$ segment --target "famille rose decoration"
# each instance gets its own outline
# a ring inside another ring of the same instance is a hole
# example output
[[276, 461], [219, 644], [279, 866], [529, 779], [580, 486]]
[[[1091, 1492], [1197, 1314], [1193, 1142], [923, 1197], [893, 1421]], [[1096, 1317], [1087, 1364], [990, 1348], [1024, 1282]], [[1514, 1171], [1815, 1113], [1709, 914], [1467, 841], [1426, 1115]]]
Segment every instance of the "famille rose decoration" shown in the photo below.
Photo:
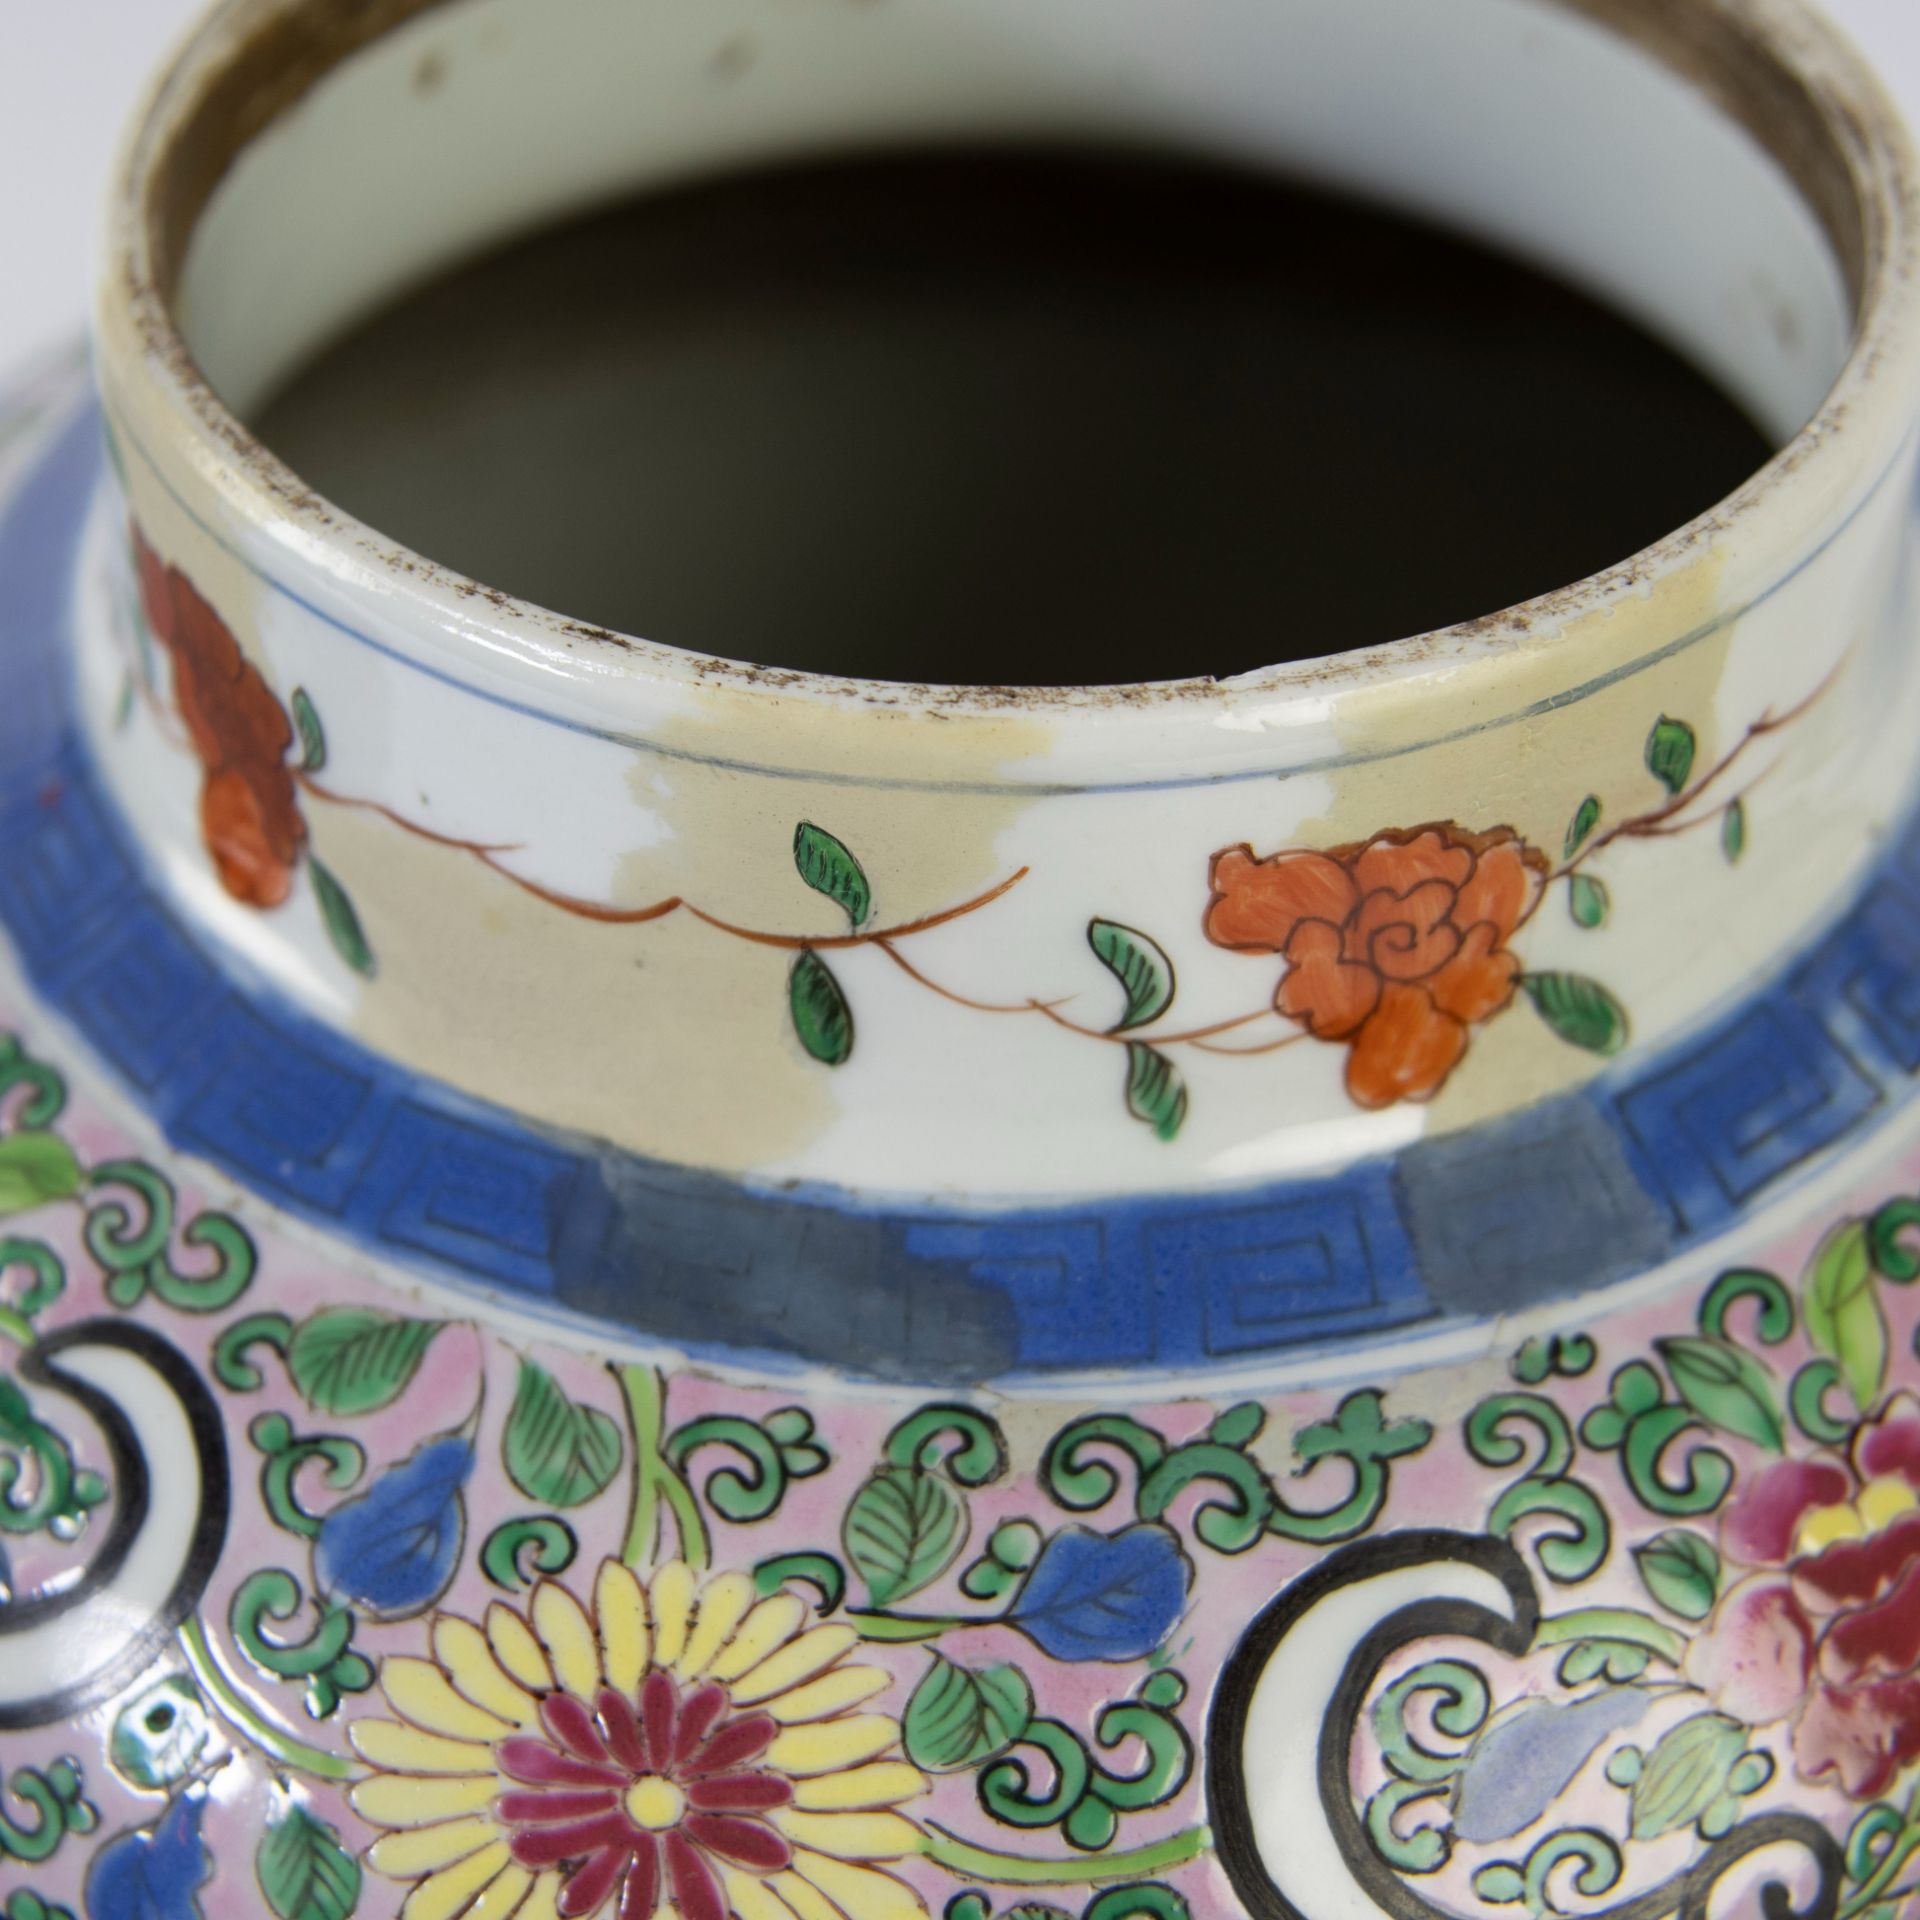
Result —
[[[91, 358], [15, 382], [0, 448], [0, 1911], [16, 1920], [1408, 1920], [1904, 1920], [1920, 1897], [1920, 612], [1913, 603], [1916, 171], [1876, 86], [1798, 0], [897, 1], [867, 8], [703, 0], [227, 0], [191, 37], [148, 103], [124, 161]], [[1220, 683], [1016, 692], [842, 683], [704, 658], [580, 625], [447, 573], [317, 499], [240, 424], [277, 379], [358, 312], [491, 237], [732, 154], [1032, 124], [1229, 146], [1439, 214], [1567, 267], [1687, 346], [1773, 433], [1780, 457], [1713, 514], [1610, 574], [1447, 633]], [[711, 83], [713, 44], [748, 31], [794, 49], [756, 98]]]

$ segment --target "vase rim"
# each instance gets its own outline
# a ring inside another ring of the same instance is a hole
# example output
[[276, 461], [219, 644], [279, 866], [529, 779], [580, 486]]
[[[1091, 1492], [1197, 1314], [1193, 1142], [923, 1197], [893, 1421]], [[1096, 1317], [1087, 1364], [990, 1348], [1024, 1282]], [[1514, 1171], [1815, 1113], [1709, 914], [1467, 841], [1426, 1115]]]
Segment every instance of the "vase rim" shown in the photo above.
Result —
[[1817, 411], [1770, 460], [1724, 500], [1637, 554], [1514, 606], [1387, 642], [1236, 674], [1099, 685], [978, 686], [851, 678], [730, 659], [584, 622], [495, 588], [410, 550], [321, 497], [242, 421], [201, 370], [173, 311], [186, 242], [233, 161], [345, 61], [386, 35], [457, 0], [373, 0], [345, 10], [321, 0], [219, 0], [189, 31], [135, 116], [116, 171], [96, 314], [96, 359], [103, 387], [136, 396], [167, 425], [173, 462], [292, 567], [399, 612], [414, 645], [456, 681], [479, 666], [521, 688], [533, 708], [587, 694], [618, 717], [624, 688], [644, 714], [649, 688], [697, 686], [705, 692], [858, 711], [934, 712], [952, 719], [1091, 715], [1179, 728], [1231, 726], [1250, 703], [1274, 711], [1380, 686], [1443, 680], [1463, 666], [1522, 654], [1583, 621], [1642, 598], [1711, 550], [1741, 549], [1725, 585], [1731, 618], [1818, 551], [1900, 456], [1920, 390], [1920, 167], [1900, 112], [1862, 55], [1808, 0], [1546, 0], [1628, 37], [1729, 113], [1782, 167], [1819, 222], [1851, 296], [1853, 329], [1845, 363]]

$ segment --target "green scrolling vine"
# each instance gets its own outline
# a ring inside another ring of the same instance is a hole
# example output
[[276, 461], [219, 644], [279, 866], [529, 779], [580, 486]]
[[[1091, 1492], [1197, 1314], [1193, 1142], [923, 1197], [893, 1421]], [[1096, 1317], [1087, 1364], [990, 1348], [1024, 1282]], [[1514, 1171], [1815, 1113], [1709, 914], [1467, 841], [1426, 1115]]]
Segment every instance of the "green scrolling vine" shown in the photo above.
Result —
[[[215, 1313], [231, 1305], [251, 1283], [257, 1258], [247, 1233], [226, 1214], [205, 1209], [180, 1222], [177, 1191], [169, 1178], [148, 1162], [118, 1157], [87, 1166], [55, 1128], [68, 1103], [64, 1076], [28, 1052], [17, 1036], [0, 1032], [0, 1223], [68, 1211], [77, 1218], [80, 1242], [97, 1269], [108, 1302], [122, 1311], [134, 1310], [149, 1293], [168, 1306], [190, 1313]], [[37, 1323], [68, 1291], [68, 1261], [48, 1239], [0, 1228], [0, 1352], [9, 1358], [0, 1368], [0, 1594], [9, 1580], [4, 1541], [44, 1534], [69, 1545], [81, 1539], [90, 1517], [110, 1496], [103, 1474], [77, 1463], [69, 1439], [41, 1415], [10, 1360], [37, 1340]]]
[[[244, 1300], [210, 1334], [211, 1375], [238, 1406], [263, 1401], [244, 1426], [256, 1506], [284, 1550], [243, 1571], [219, 1625], [196, 1621], [182, 1635], [183, 1668], [120, 1714], [112, 1760], [118, 1775], [169, 1797], [165, 1816], [108, 1844], [200, 1848], [196, 1795], [232, 1743], [259, 1750], [287, 1781], [404, 1789], [411, 1748], [364, 1734], [410, 1663], [462, 1661], [477, 1625], [447, 1606], [461, 1567], [471, 1565], [505, 1608], [551, 1638], [558, 1594], [589, 1595], [597, 1633], [610, 1634], [609, 1568], [631, 1567], [663, 1620], [683, 1588], [736, 1596], [713, 1605], [789, 1607], [902, 1662], [896, 1736], [913, 1780], [966, 1783], [973, 1816], [901, 1821], [912, 1847], [960, 1881], [950, 1920], [992, 1920], [987, 1886], [1080, 1890], [1070, 1906], [1009, 1909], [1026, 1920], [1187, 1920], [1187, 1897], [1164, 1878], [1202, 1856], [1210, 1829], [1176, 1812], [1194, 1793], [1198, 1751], [1179, 1629], [1195, 1597], [1195, 1555], [1240, 1559], [1264, 1541], [1332, 1542], [1364, 1535], [1386, 1508], [1394, 1465], [1431, 1444], [1427, 1423], [1390, 1418], [1378, 1393], [1358, 1392], [1275, 1448], [1253, 1403], [1228, 1409], [1195, 1434], [1113, 1414], [1074, 1421], [1052, 1436], [1019, 1510], [1006, 1510], [1015, 1464], [994, 1414], [960, 1402], [930, 1402], [893, 1423], [868, 1461], [838, 1457], [799, 1403], [747, 1417], [711, 1391], [683, 1412], [678, 1384], [650, 1366], [558, 1366], [524, 1354], [497, 1358], [472, 1324], [331, 1303], [306, 1314], [248, 1310]], [[346, 1920], [395, 1850], [356, 1857], [349, 1836], [293, 1794], [261, 1836], [252, 1871], [268, 1905], [301, 1875], [334, 1890], [327, 1920]], [[801, 1487], [835, 1474], [837, 1527], [811, 1545], [789, 1526], [740, 1573], [740, 1552]], [[1061, 1669], [1090, 1664], [1112, 1674], [1112, 1687], [1090, 1712], [1049, 1704]], [[416, 1390], [439, 1424], [395, 1458], [382, 1419]], [[1018, 1658], [982, 1662], [948, 1640], [986, 1627], [1013, 1633], [1028, 1650]], [[595, 1566], [583, 1543], [606, 1535], [608, 1502], [623, 1502], [618, 1552]], [[1288, 1457], [1329, 1498], [1311, 1506], [1265, 1462]], [[487, 1526], [469, 1530], [484, 1449], [494, 1492]]]
[[[1380, 1778], [1363, 1806], [1370, 1845], [1396, 1873], [1416, 1880], [1470, 1863], [1469, 1883], [1485, 1905], [1566, 1914], [1646, 1885], [1639, 1857], [1683, 1834], [1708, 1847], [1760, 1810], [1828, 1792], [1855, 1806], [1835, 1901], [1839, 1920], [1888, 1920], [1920, 1887], [1920, 1659], [1912, 1595], [1920, 1578], [1920, 1398], [1898, 1386], [1897, 1354], [1917, 1340], [1909, 1291], [1920, 1277], [1920, 1201], [1902, 1197], [1833, 1228], [1793, 1284], [1760, 1267], [1727, 1270], [1703, 1292], [1693, 1330], [1657, 1336], [1600, 1380], [1601, 1347], [1584, 1333], [1529, 1343], [1514, 1360], [1515, 1389], [1485, 1396], [1464, 1419], [1461, 1438], [1474, 1461], [1505, 1478], [1489, 1505], [1487, 1531], [1522, 1546], [1569, 1605], [1542, 1617], [1528, 1658], [1550, 1662], [1551, 1680], [1501, 1679], [1470, 1659], [1431, 1653], [1385, 1683], [1370, 1710]], [[1613, 1573], [1623, 1537], [1639, 1605], [1626, 1600]], [[1607, 1573], [1606, 1595], [1583, 1605], [1578, 1591]], [[1615, 1473], [1632, 1506], [1610, 1494]]]

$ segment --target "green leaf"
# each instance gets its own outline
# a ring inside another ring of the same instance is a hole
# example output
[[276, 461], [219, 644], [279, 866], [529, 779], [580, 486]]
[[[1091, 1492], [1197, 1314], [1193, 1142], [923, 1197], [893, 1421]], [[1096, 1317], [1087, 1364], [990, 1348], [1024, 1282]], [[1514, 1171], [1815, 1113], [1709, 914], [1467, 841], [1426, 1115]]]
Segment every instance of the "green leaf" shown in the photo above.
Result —
[[1677, 1528], [1634, 1550], [1634, 1556], [1645, 1588], [1659, 1604], [1689, 1620], [1702, 1621], [1713, 1609], [1721, 1585], [1721, 1565], [1718, 1553], [1708, 1539], [1689, 1531]]
[[1711, 1426], [1775, 1452], [1784, 1452], [1786, 1432], [1775, 1381], [1769, 1371], [1753, 1356], [1730, 1342], [1711, 1337], [1670, 1337], [1655, 1343], [1681, 1396], [1691, 1410]]
[[1474, 1892], [1486, 1903], [1496, 1905], [1518, 1904], [1526, 1899], [1526, 1881], [1521, 1871], [1509, 1862], [1496, 1862], [1476, 1871], [1472, 1883]]
[[1702, 1713], [1670, 1729], [1648, 1755], [1631, 1793], [1632, 1833], [1636, 1840], [1650, 1840], [1696, 1822], [1726, 1792], [1732, 1772], [1747, 1745], [1747, 1731], [1739, 1722], [1719, 1713]]
[[1124, 1017], [1109, 1031], [1120, 1034], [1155, 1021], [1166, 1011], [1174, 998], [1175, 976], [1172, 963], [1162, 949], [1150, 937], [1112, 921], [1096, 919], [1088, 927], [1088, 939], [1094, 953], [1116, 977], [1127, 994]]
[[1133, 1117], [1152, 1127], [1161, 1140], [1171, 1142], [1177, 1137], [1187, 1116], [1189, 1095], [1176, 1069], [1165, 1056], [1143, 1043], [1135, 1042], [1128, 1046], [1129, 1065], [1127, 1105]]
[[1558, 1669], [1559, 1679], [1568, 1686], [1581, 1686], [1598, 1679], [1617, 1685], [1630, 1683], [1644, 1675], [1654, 1658], [1648, 1648], [1629, 1642], [1601, 1638], [1578, 1641], [1569, 1648]]
[[1561, 1039], [1572, 1045], [1603, 1056], [1614, 1056], [1624, 1048], [1630, 1032], [1627, 1012], [1607, 989], [1587, 977], [1559, 972], [1526, 974], [1521, 982], [1543, 1019]]
[[842, 1539], [849, 1557], [866, 1584], [875, 1607], [887, 1607], [929, 1586], [947, 1570], [963, 1549], [969, 1525], [965, 1503], [946, 1478], [920, 1468], [885, 1467], [866, 1482], [847, 1509]]
[[1579, 873], [1570, 877], [1570, 910], [1574, 922], [1586, 930], [1597, 929], [1605, 923], [1610, 911], [1610, 896], [1603, 882], [1587, 874]]
[[1259, 1401], [1248, 1401], [1234, 1405], [1217, 1416], [1208, 1431], [1208, 1437], [1216, 1445], [1243, 1450], [1259, 1437], [1267, 1421], [1267, 1411]]
[[1737, 863], [1745, 852], [1747, 841], [1747, 814], [1744, 800], [1736, 799], [1728, 807], [1723, 818], [1722, 837], [1723, 850], [1729, 863]]
[[342, 1846], [336, 1832], [297, 1806], [290, 1806], [282, 1818], [267, 1828], [256, 1851], [255, 1872], [261, 1892], [278, 1920], [345, 1920], [354, 1911], [361, 1889], [361, 1869], [357, 1859]]
[[0, 1216], [18, 1214], [56, 1200], [70, 1198], [78, 1192], [85, 1176], [73, 1151], [58, 1135], [26, 1130], [0, 1138]]
[[996, 1758], [1018, 1742], [1031, 1723], [1034, 1701], [1031, 1685], [1019, 1668], [1005, 1663], [976, 1672], [936, 1654], [907, 1704], [902, 1724], [906, 1755], [916, 1765], [931, 1773], [958, 1772]]
[[291, 697], [291, 710], [301, 749], [301, 771], [316, 774], [326, 766], [328, 756], [324, 731], [310, 697], [304, 688], [296, 688]]
[[1664, 716], [1655, 726], [1647, 741], [1646, 762], [1650, 772], [1676, 797], [1684, 791], [1691, 776], [1697, 753], [1697, 737], [1693, 728], [1684, 722]]
[[793, 854], [798, 872], [809, 887], [839, 903], [856, 930], [865, 923], [871, 912], [871, 888], [857, 860], [841, 841], [817, 826], [803, 822], [796, 829]]
[[294, 1331], [287, 1347], [287, 1363], [293, 1382], [311, 1408], [335, 1416], [369, 1413], [391, 1404], [412, 1380], [432, 1342], [445, 1322], [400, 1318], [362, 1308], [325, 1309], [309, 1317]]
[[808, 948], [794, 961], [789, 980], [789, 1006], [795, 1032], [812, 1059], [836, 1068], [848, 1061], [854, 1045], [854, 1026], [852, 1012], [833, 973], [817, 953]]
[[572, 1401], [548, 1372], [533, 1362], [522, 1360], [502, 1444], [503, 1460], [512, 1483], [532, 1500], [561, 1508], [577, 1507], [599, 1495], [611, 1482], [622, 1461], [623, 1447], [619, 1426], [605, 1413]]
[[1602, 805], [1597, 795], [1589, 795], [1581, 804], [1570, 823], [1565, 842], [1565, 857], [1571, 859], [1589, 839], [1602, 817]]
[[1802, 1291], [1807, 1334], [1816, 1351], [1835, 1361], [1860, 1411], [1869, 1412], [1885, 1388], [1889, 1363], [1890, 1333], [1873, 1266], [1869, 1226], [1860, 1220], [1838, 1226], [1821, 1245], [1813, 1259]]
[[316, 858], [309, 856], [308, 862], [316, 897], [330, 940], [342, 960], [357, 972], [370, 977], [376, 972], [375, 960], [356, 911], [347, 895], [330, 871]]

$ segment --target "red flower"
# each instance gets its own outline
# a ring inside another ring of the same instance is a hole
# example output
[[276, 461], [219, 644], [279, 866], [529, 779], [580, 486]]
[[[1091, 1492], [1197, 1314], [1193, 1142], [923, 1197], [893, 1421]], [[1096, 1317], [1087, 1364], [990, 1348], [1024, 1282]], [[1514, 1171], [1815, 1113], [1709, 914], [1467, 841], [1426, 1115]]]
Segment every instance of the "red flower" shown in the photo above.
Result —
[[1206, 931], [1212, 942], [1237, 951], [1281, 953], [1289, 963], [1276, 992], [1275, 1007], [1321, 1040], [1350, 1045], [1346, 1084], [1354, 1101], [1368, 1109], [1433, 1098], [1465, 1054], [1470, 1030], [1510, 1005], [1521, 969], [1506, 945], [1537, 905], [1549, 873], [1548, 862], [1506, 827], [1477, 835], [1446, 822], [1323, 853], [1292, 850], [1261, 860], [1245, 845], [1214, 856]]
[[1723, 1518], [1723, 1547], [1730, 1562], [1761, 1570], [1729, 1590], [1689, 1657], [1688, 1672], [1726, 1712], [1753, 1726], [1793, 1719], [1797, 1769], [1809, 1780], [1833, 1782], [1855, 1799], [1872, 1800], [1920, 1753], [1920, 1402], [1904, 1395], [1856, 1431], [1850, 1453], [1776, 1462], [1745, 1488]]
[[556, 1901], [563, 1917], [593, 1915], [617, 1891], [619, 1920], [648, 1920], [666, 1903], [685, 1920], [724, 1920], [730, 1908], [716, 1868], [737, 1867], [762, 1876], [791, 1866], [793, 1849], [765, 1816], [793, 1803], [793, 1786], [784, 1776], [759, 1766], [779, 1729], [768, 1713], [733, 1715], [725, 1688], [708, 1682], [682, 1698], [673, 1677], [656, 1668], [640, 1689], [638, 1710], [613, 1688], [602, 1688], [592, 1710], [567, 1692], [549, 1693], [541, 1708], [547, 1739], [518, 1735], [497, 1750], [501, 1772], [517, 1784], [494, 1803], [514, 1861], [534, 1873], [565, 1865], [569, 1875]]
[[285, 902], [307, 838], [287, 757], [294, 742], [292, 724], [257, 669], [244, 657], [230, 628], [178, 568], [164, 565], [136, 527], [133, 536], [142, 601], [150, 628], [171, 657], [175, 705], [205, 774], [201, 800], [202, 835], [225, 889], [235, 898], [262, 909]]

